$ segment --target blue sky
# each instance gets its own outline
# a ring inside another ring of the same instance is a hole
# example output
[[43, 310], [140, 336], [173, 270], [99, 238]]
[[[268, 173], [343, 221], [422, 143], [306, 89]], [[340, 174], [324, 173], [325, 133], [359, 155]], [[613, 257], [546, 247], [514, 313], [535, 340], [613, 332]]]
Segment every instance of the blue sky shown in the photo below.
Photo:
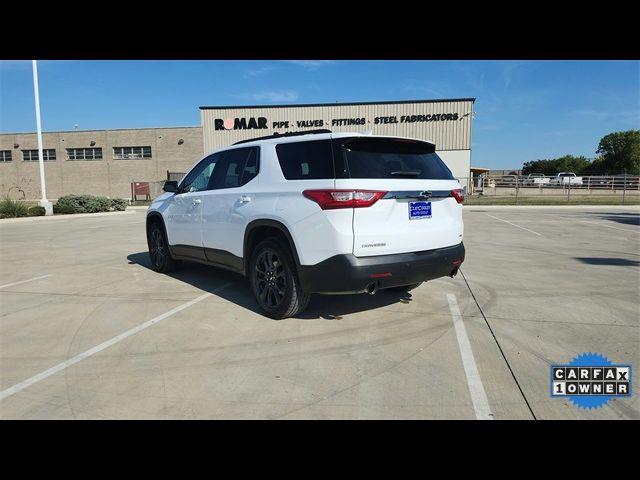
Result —
[[[236, 61], [76, 61], [40, 61], [39, 68], [43, 131], [72, 130], [77, 123], [80, 130], [196, 125], [200, 124], [198, 107], [202, 105], [285, 104], [325, 102], [376, 101], [473, 97], [477, 98], [473, 126], [472, 165], [499, 169], [518, 168], [526, 161], [570, 154], [594, 157], [599, 139], [610, 132], [640, 128], [640, 61]], [[0, 132], [35, 131], [31, 61], [0, 61]]]

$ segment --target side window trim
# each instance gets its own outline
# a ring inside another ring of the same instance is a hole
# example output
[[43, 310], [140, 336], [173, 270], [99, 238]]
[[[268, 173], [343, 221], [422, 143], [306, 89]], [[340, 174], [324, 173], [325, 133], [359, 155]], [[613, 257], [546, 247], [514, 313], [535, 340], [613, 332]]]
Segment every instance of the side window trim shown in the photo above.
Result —
[[[246, 171], [247, 160], [246, 159], [242, 170], [239, 187], [241, 187], [245, 185], [257, 177], [260, 172], [260, 147], [251, 147], [251, 152], [255, 154], [256, 158], [255, 159], [255, 165], [256, 171], [254, 175], [248, 180], [244, 182]], [[248, 159], [251, 157], [249, 156], [246, 158]]]
[[350, 173], [348, 164], [346, 160], [346, 154], [344, 144], [340, 139], [331, 138], [332, 148], [332, 155], [335, 177], [338, 178], [350, 178]]

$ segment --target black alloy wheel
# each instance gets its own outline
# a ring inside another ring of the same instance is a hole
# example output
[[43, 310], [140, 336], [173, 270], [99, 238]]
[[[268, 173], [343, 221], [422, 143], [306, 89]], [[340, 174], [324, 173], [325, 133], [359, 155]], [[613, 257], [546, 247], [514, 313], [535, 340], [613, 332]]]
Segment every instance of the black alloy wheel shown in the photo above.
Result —
[[281, 237], [269, 237], [258, 244], [253, 250], [250, 260], [248, 273], [253, 293], [257, 303], [264, 314], [270, 318], [279, 319], [290, 317], [302, 312], [308, 305], [310, 298], [310, 294], [306, 294], [302, 289], [298, 278], [296, 265], [287, 242]]
[[261, 252], [257, 259], [254, 270], [256, 287], [260, 302], [270, 309], [276, 309], [282, 305], [285, 295], [286, 283], [286, 277], [283, 264], [278, 255], [273, 249], [265, 248]]
[[149, 254], [153, 269], [158, 272], [166, 273], [172, 271], [178, 266], [180, 262], [173, 259], [169, 250], [163, 227], [157, 222], [151, 225], [148, 235], [148, 240]]

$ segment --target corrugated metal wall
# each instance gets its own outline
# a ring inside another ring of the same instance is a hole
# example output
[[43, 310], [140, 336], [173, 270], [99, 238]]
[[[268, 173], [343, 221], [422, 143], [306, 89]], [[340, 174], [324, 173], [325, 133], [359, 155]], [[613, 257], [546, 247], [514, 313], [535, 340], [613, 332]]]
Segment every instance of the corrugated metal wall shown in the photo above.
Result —
[[[201, 107], [201, 116], [205, 152], [225, 147], [237, 141], [278, 133], [326, 128], [336, 132], [361, 132], [371, 129], [375, 135], [396, 135], [423, 139], [435, 142], [437, 150], [471, 150], [471, 127], [473, 108], [473, 101], [469, 99], [460, 100], [344, 105], [319, 105], [275, 107], [266, 106], [229, 108]], [[260, 117], [266, 118], [267, 129], [233, 129], [234, 119], [245, 119], [248, 123], [253, 116], [256, 120]], [[336, 125], [333, 121], [340, 119], [365, 119], [362, 125]], [[409, 118], [415, 115], [432, 116], [429, 121], [402, 122], [402, 116]], [[299, 127], [296, 122], [322, 120], [322, 126]], [[231, 129], [215, 130], [215, 119], [228, 121], [225, 125], [232, 125]], [[457, 120], [434, 120], [433, 115], [457, 114]], [[377, 117], [380, 122], [382, 117], [395, 117], [398, 123], [375, 123]], [[289, 128], [274, 126], [274, 122], [288, 122]]]

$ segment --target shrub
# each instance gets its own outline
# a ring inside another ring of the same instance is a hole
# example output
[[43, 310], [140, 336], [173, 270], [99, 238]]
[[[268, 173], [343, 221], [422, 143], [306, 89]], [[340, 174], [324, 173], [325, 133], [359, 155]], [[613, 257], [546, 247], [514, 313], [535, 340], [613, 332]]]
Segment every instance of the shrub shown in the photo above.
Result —
[[17, 200], [13, 200], [6, 196], [0, 203], [0, 218], [19, 217], [23, 217], [28, 215], [28, 206], [21, 201]]
[[113, 209], [119, 211], [123, 211], [125, 210], [128, 203], [128, 201], [124, 199], [113, 199], [111, 200], [113, 208]]
[[54, 206], [54, 213], [70, 214], [73, 213], [87, 213], [106, 212], [118, 210], [125, 210], [127, 204], [126, 200], [120, 199], [108, 199], [110, 198], [83, 194], [71, 194], [60, 197]]
[[53, 213], [56, 214], [67, 214], [80, 213], [75, 211], [73, 206], [67, 205], [58, 205], [58, 203], [57, 203], [53, 205]]
[[46, 212], [45, 208], [41, 206], [33, 206], [28, 208], [28, 216], [43, 216], [47, 213]]

